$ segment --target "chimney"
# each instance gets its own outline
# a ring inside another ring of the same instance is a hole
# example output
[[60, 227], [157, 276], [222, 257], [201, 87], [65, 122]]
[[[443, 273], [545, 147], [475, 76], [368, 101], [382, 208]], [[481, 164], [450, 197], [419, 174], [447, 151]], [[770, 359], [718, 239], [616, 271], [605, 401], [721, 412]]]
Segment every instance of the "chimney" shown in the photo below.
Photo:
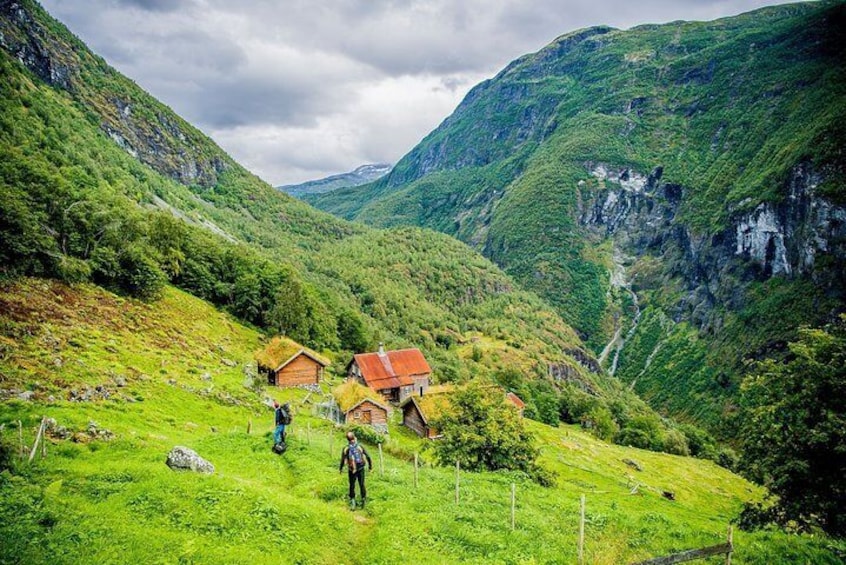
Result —
[[381, 355], [385, 355], [384, 345], [381, 341], [379, 344], [378, 354]]

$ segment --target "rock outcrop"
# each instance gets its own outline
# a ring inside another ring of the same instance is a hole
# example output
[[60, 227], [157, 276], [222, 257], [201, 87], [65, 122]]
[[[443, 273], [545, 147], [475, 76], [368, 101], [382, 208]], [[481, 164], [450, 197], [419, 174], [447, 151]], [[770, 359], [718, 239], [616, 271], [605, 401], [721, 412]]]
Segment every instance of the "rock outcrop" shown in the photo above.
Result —
[[209, 474], [213, 474], [215, 470], [214, 465], [200, 456], [194, 451], [188, 448], [181, 446], [176, 446], [168, 454], [166, 463], [171, 469], [178, 470], [188, 470], [201, 473]]
[[[42, 19], [36, 12], [42, 8], [27, 3], [4, 0], [0, 2], [0, 47], [14, 56], [34, 74], [53, 87], [70, 92], [76, 97], [84, 100], [98, 113], [102, 131], [130, 155], [165, 175], [183, 184], [210, 187], [217, 184], [220, 175], [234, 164], [209, 149], [211, 143], [205, 136], [139, 88], [129, 89], [122, 88], [120, 76], [100, 58], [93, 57], [75, 37], [56, 33], [39, 23]], [[90, 89], [92, 84], [98, 84], [97, 90]]]
[[[589, 193], [583, 189], [580, 224], [614, 239], [616, 246], [635, 258], [649, 255], [661, 258], [666, 276], [683, 278], [687, 290], [678, 303], [674, 315], [676, 321], [689, 320], [703, 328], [714, 322], [713, 311], [719, 305], [735, 309], [743, 306], [739, 287], [753, 280], [765, 280], [775, 276], [791, 277], [820, 275], [819, 284], [838, 285], [832, 273], [842, 272], [846, 261], [846, 210], [816, 193], [822, 179], [807, 163], [795, 167], [786, 188], [787, 197], [777, 203], [764, 202], [747, 211], [738, 210], [730, 215], [727, 228], [713, 234], [696, 233], [678, 218], [684, 194], [683, 187], [661, 181], [663, 170], [657, 166], [649, 175], [604, 164], [588, 164], [591, 174], [605, 185], [602, 189]], [[828, 257], [823, 274], [816, 273], [817, 259], [824, 255]]]

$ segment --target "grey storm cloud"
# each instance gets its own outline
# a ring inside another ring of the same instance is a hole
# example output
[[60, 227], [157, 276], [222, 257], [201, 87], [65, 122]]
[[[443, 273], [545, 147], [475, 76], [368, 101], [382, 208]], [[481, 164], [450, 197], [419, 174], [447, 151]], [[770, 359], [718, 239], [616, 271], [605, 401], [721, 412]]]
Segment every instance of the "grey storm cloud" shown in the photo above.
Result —
[[469, 89], [520, 56], [539, 49], [561, 34], [592, 25], [609, 25], [620, 28], [683, 19], [709, 20], [746, 11], [780, 0], [466, 0], [87, 0], [43, 0], [44, 7], [114, 66], [214, 138], [223, 148], [261, 177], [274, 184], [297, 182], [351, 169], [365, 162], [395, 162], [452, 111]]

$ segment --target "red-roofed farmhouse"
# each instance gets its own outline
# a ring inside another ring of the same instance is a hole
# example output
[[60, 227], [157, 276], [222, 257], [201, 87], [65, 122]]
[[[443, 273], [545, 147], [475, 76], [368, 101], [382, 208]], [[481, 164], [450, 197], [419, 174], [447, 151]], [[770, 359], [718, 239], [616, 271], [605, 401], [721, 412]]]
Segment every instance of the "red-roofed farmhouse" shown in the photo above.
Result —
[[379, 352], [356, 354], [347, 368], [348, 378], [354, 379], [378, 392], [391, 402], [397, 403], [401, 402], [411, 395], [425, 393], [429, 386], [429, 378], [431, 374], [431, 368], [420, 350], [415, 348], [391, 351], [385, 351], [380, 343]]

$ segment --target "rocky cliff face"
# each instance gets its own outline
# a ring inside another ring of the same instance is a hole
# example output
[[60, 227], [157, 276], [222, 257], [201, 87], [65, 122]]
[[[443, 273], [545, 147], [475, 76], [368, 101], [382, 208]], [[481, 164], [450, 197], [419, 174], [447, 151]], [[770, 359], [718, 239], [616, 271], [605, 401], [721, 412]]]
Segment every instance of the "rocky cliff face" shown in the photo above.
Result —
[[129, 153], [147, 165], [183, 184], [210, 187], [217, 183], [219, 174], [234, 164], [203, 149], [210, 144], [202, 134], [140, 89], [126, 89], [115, 71], [101, 59], [92, 55], [78, 39], [69, 34], [63, 35], [43, 27], [46, 16], [40, 6], [28, 0], [0, 0], [0, 47], [22, 63], [36, 76], [51, 86], [64, 90], [96, 110], [102, 131]]
[[[833, 293], [843, 295], [842, 275], [846, 266], [846, 209], [816, 194], [822, 178], [807, 164], [801, 164], [793, 169], [786, 187], [786, 197], [778, 203], [764, 202], [747, 211], [738, 211], [730, 215], [729, 227], [712, 235], [697, 234], [685, 225], [679, 214], [685, 191], [681, 186], [661, 182], [663, 168], [657, 167], [648, 174], [602, 164], [588, 164], [590, 172], [599, 182], [601, 189], [587, 192], [583, 183], [579, 215], [581, 224], [602, 235], [613, 238], [615, 246], [624, 253], [635, 258], [650, 256], [662, 258], [666, 277], [679, 277], [684, 281], [685, 293], [675, 306], [674, 320], [690, 320], [703, 328], [720, 321], [713, 314], [717, 305], [736, 310], [743, 307], [743, 286], [746, 282], [774, 277], [810, 277]], [[822, 261], [825, 268], [817, 268]]]

